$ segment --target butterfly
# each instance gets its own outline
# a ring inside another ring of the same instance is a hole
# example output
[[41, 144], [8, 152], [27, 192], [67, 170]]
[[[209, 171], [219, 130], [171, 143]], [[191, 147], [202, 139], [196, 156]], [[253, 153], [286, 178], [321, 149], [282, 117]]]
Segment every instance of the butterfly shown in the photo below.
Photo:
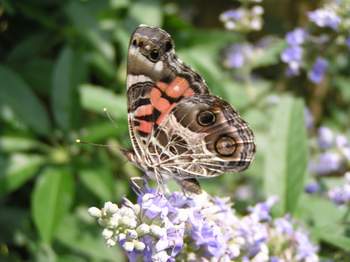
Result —
[[220, 175], [225, 172], [238, 172], [246, 169], [251, 163], [255, 153], [254, 135], [252, 131], [238, 113], [229, 103], [218, 97], [210, 94], [207, 85], [202, 77], [178, 58], [175, 53], [174, 42], [169, 34], [160, 28], [143, 25], [139, 25], [131, 35], [128, 52], [127, 65], [127, 91], [129, 132], [133, 148], [125, 153], [128, 159], [144, 171], [147, 177], [156, 180], [159, 185], [171, 178], [176, 180], [185, 191], [199, 194], [201, 190], [197, 178], [208, 178]]

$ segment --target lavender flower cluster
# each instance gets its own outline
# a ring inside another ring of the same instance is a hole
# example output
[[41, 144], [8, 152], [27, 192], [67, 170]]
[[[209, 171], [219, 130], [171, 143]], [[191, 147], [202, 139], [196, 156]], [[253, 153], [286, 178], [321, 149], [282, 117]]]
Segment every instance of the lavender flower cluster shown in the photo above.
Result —
[[345, 175], [345, 182], [342, 186], [336, 187], [333, 188], [328, 191], [328, 195], [329, 199], [333, 201], [336, 205], [350, 205], [350, 172], [347, 172]]
[[343, 134], [337, 134], [327, 127], [321, 127], [318, 129], [317, 144], [317, 150], [318, 152], [315, 156], [310, 162], [309, 167], [310, 172], [318, 176], [325, 176], [336, 173], [344, 173], [350, 166], [350, 144], [348, 138]]
[[[343, 205], [350, 204], [350, 172], [345, 172], [350, 169], [350, 143], [347, 137], [343, 134], [337, 134], [327, 127], [321, 127], [318, 129], [317, 144], [313, 146], [313, 150], [318, 152], [310, 162], [309, 167], [310, 172], [315, 175], [315, 181], [311, 182], [305, 187], [305, 191], [310, 194], [318, 193], [318, 194], [326, 196], [337, 205]], [[345, 183], [340, 187], [328, 188], [325, 178], [334, 175], [344, 175], [345, 179]]]
[[310, 262], [319, 261], [317, 253], [317, 247], [311, 243], [306, 233], [295, 225], [289, 216], [272, 219], [269, 211], [276, 201], [276, 198], [270, 198], [266, 201], [248, 209], [248, 214], [242, 217], [237, 215], [232, 208], [232, 204], [227, 198], [211, 197], [206, 192], [199, 195], [187, 196], [182, 193], [176, 192], [169, 194], [161, 194], [148, 189], [139, 195], [136, 205], [126, 198], [121, 206], [108, 202], [100, 209], [93, 207], [89, 209], [89, 214], [97, 219], [98, 223], [104, 228], [102, 234], [108, 246], [120, 245], [127, 255], [130, 261], [137, 261], [141, 259], [145, 261], [157, 261], [162, 262], [175, 261], [262, 261], [306, 261]]
[[[250, 0], [242, 1], [242, 6], [236, 9], [232, 9], [224, 12], [220, 15], [219, 19], [223, 22], [226, 29], [231, 31], [244, 32], [254, 31], [258, 31], [262, 29], [263, 23], [262, 15], [264, 14], [264, 10], [262, 6], [255, 4], [263, 1], [261, 0]], [[253, 2], [253, 6], [248, 6]]]
[[288, 65], [286, 74], [289, 76], [295, 76], [300, 74], [302, 69], [308, 71], [308, 79], [315, 84], [321, 83], [328, 69], [329, 60], [333, 58], [335, 49], [337, 49], [336, 53], [341, 54], [345, 52], [349, 53], [350, 45], [350, 19], [348, 14], [350, 13], [350, 2], [339, 0], [341, 1], [330, 1], [321, 8], [308, 13], [309, 24], [303, 28], [297, 28], [292, 31], [287, 33], [286, 38], [287, 46], [281, 54], [281, 60]]

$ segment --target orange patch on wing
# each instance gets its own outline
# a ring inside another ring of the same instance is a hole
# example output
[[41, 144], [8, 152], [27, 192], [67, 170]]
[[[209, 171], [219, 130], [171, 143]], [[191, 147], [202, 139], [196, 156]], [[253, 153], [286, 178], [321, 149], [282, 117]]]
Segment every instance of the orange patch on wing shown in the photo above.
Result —
[[161, 112], [163, 112], [167, 110], [170, 106], [170, 102], [167, 99], [163, 98], [159, 98], [154, 104], [152, 104], [155, 108]]
[[139, 107], [135, 110], [135, 113], [134, 113], [136, 117], [140, 117], [150, 115], [153, 113], [153, 106], [150, 104], [146, 104], [148, 105], [143, 105]]
[[146, 121], [142, 120], [139, 121], [140, 125], [136, 128], [140, 131], [147, 134], [150, 134], [153, 128], [153, 123], [151, 122]]
[[189, 86], [188, 90], [187, 88], [183, 95], [185, 97], [193, 96], [194, 94], [194, 92]]
[[170, 97], [175, 98], [182, 96], [185, 91], [185, 90], [189, 88], [189, 84], [187, 80], [183, 78], [179, 77], [176, 77], [169, 85], [166, 90], [166, 94]]
[[166, 111], [161, 113], [161, 114], [156, 121], [156, 124], [159, 126], [162, 122], [169, 114], [170, 112], [176, 104], [177, 103], [173, 103]]
[[161, 112], [163, 112], [167, 110], [170, 106], [170, 102], [166, 99], [161, 97], [161, 92], [160, 90], [156, 88], [152, 88], [150, 95], [151, 105], [155, 108]]
[[150, 93], [150, 96], [151, 104], [154, 104], [152, 103], [156, 101], [161, 97], [161, 93], [160, 90], [155, 87], [153, 88], [152, 89]]
[[156, 85], [161, 91], [165, 92], [168, 86], [169, 85], [163, 82], [157, 82]]

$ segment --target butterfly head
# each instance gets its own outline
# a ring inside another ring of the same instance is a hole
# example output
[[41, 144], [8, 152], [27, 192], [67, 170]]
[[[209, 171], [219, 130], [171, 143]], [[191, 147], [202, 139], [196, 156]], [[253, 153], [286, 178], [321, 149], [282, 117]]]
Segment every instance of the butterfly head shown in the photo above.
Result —
[[170, 54], [174, 52], [174, 44], [172, 39], [170, 35], [162, 29], [155, 27], [140, 25], [134, 32], [131, 37], [129, 45], [128, 60], [128, 73], [133, 74], [142, 74], [147, 76], [155, 80], [161, 79], [167, 71], [166, 66], [167, 61], [169, 60]]
[[174, 45], [172, 40], [169, 34], [163, 30], [159, 28], [142, 25], [136, 29], [131, 38], [130, 47], [131, 50], [142, 55], [150, 61], [154, 63], [161, 61], [163, 56], [173, 50]]

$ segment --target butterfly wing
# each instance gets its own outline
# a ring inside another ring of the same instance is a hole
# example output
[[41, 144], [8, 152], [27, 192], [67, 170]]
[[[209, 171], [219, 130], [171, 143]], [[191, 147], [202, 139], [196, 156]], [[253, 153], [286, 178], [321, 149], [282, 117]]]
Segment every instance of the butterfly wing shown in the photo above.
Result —
[[218, 97], [210, 95], [199, 95], [186, 98], [179, 102], [170, 112], [169, 117], [160, 124], [157, 134], [157, 137], [161, 144], [164, 154], [160, 168], [165, 171], [170, 172], [183, 179], [199, 177], [211, 177], [224, 172], [238, 172], [246, 169], [253, 159], [255, 152], [254, 136], [247, 124], [231, 106], [226, 102]]
[[[208, 94], [208, 89], [203, 79], [194, 71], [183, 63], [176, 57], [174, 49], [174, 44], [169, 34], [160, 28], [145, 26], [139, 26], [132, 35], [130, 41], [128, 54], [127, 77], [128, 115], [130, 135], [135, 153], [135, 161], [142, 167], [146, 169], [150, 166], [147, 162], [147, 160], [154, 149], [152, 145], [155, 141], [155, 135], [161, 122], [168, 117], [171, 110], [184, 98], [195, 95]], [[142, 163], [146, 160], [146, 164]]]
[[130, 159], [148, 173], [156, 174], [155, 177], [175, 177], [185, 189], [197, 193], [201, 191], [195, 177], [211, 177], [224, 172], [237, 172], [246, 169], [253, 159], [255, 152], [254, 136], [247, 124], [229, 104], [216, 96], [210, 95], [206, 84], [199, 74], [181, 62], [175, 55], [174, 44], [169, 34], [159, 28], [146, 26], [139, 26], [131, 36], [128, 53], [127, 80], [128, 112], [129, 129], [134, 151], [127, 153]]

